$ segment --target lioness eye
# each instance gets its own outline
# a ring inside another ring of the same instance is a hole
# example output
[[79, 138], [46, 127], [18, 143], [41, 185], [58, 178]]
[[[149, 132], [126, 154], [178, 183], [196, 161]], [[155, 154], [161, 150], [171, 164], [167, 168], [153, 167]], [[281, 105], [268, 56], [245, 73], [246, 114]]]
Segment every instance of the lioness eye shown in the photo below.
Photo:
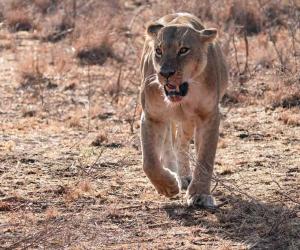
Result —
[[183, 55], [187, 53], [190, 49], [186, 47], [182, 47], [179, 51], [179, 55]]
[[162, 50], [160, 48], [156, 48], [155, 51], [158, 56], [161, 56], [162, 54]]

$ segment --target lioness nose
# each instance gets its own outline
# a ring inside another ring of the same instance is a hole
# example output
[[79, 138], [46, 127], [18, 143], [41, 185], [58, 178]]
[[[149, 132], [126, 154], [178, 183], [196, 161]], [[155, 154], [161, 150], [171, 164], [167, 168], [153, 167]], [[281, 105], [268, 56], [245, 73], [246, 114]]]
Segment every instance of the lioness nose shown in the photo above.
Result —
[[166, 78], [168, 78], [176, 73], [177, 72], [173, 69], [163, 69], [163, 67], [160, 71], [160, 75], [161, 75]]

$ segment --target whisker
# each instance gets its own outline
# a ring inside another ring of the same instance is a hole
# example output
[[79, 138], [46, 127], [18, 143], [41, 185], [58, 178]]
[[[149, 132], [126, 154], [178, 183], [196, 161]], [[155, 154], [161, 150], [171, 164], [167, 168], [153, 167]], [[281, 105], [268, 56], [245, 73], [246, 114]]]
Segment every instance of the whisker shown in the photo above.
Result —
[[152, 74], [146, 77], [145, 80], [146, 81], [150, 80], [157, 77], [158, 76], [154, 73], [155, 74]]
[[157, 78], [156, 78], [152, 80], [147, 82], [148, 85], [160, 84], [159, 83]]
[[202, 83], [201, 82], [192, 80], [189, 80], [191, 81], [187, 81], [191, 84], [197, 85]]

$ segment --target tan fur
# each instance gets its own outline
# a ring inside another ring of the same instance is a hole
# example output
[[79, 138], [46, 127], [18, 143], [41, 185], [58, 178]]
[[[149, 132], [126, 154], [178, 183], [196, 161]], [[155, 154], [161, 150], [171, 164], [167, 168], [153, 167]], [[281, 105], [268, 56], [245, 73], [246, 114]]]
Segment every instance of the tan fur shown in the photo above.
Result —
[[[183, 189], [187, 188], [187, 200], [189, 205], [197, 204], [207, 207], [215, 205], [214, 200], [210, 193], [210, 188], [214, 161], [218, 138], [219, 120], [219, 109], [218, 104], [226, 89], [228, 78], [226, 63], [219, 46], [215, 41], [216, 29], [205, 29], [199, 19], [187, 13], [180, 13], [166, 16], [148, 25], [146, 39], [141, 64], [142, 77], [141, 100], [143, 111], [141, 122], [141, 132], [143, 156], [143, 168], [146, 174], [159, 193], [171, 197], [179, 192], [179, 186]], [[188, 93], [178, 102], [172, 102], [165, 96], [164, 87], [167, 80], [178, 89], [183, 82], [188, 82]], [[196, 165], [192, 172], [189, 163], [189, 145], [193, 134], [196, 148]], [[167, 79], [159, 74], [163, 67], [176, 68], [176, 73]], [[190, 50], [187, 55], [179, 56], [178, 51], [182, 46], [187, 46]], [[161, 48], [162, 55], [155, 54], [156, 48]], [[173, 128], [176, 123], [176, 136], [172, 136]]]

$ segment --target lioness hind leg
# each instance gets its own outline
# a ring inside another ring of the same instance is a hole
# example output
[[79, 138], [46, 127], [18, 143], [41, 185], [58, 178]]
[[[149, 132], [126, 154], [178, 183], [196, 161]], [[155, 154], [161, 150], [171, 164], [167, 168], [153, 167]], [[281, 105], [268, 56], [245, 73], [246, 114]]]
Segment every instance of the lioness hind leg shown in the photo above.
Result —
[[190, 163], [189, 158], [190, 144], [190, 140], [192, 139], [194, 132], [194, 124], [191, 122], [182, 122], [178, 127], [178, 131], [176, 141], [177, 145], [178, 167], [178, 175], [180, 179], [180, 186], [182, 190], [186, 190], [188, 187], [190, 183], [192, 178], [191, 175]]
[[175, 174], [173, 174], [167, 169], [163, 168], [162, 163], [160, 158], [165, 134], [167, 130], [168, 123], [162, 122], [158, 122], [148, 119], [144, 114], [142, 115], [141, 126], [142, 152], [143, 154], [143, 168], [145, 173], [155, 187], [158, 193], [162, 194], [168, 197], [171, 197], [179, 193], [179, 189]]
[[173, 131], [173, 127], [172, 129], [173, 124], [170, 123], [167, 127], [167, 130], [165, 136], [162, 152], [162, 158], [163, 166], [171, 171], [176, 174], [177, 174], [178, 168], [177, 157], [175, 151], [173, 140], [173, 134], [172, 136]]

